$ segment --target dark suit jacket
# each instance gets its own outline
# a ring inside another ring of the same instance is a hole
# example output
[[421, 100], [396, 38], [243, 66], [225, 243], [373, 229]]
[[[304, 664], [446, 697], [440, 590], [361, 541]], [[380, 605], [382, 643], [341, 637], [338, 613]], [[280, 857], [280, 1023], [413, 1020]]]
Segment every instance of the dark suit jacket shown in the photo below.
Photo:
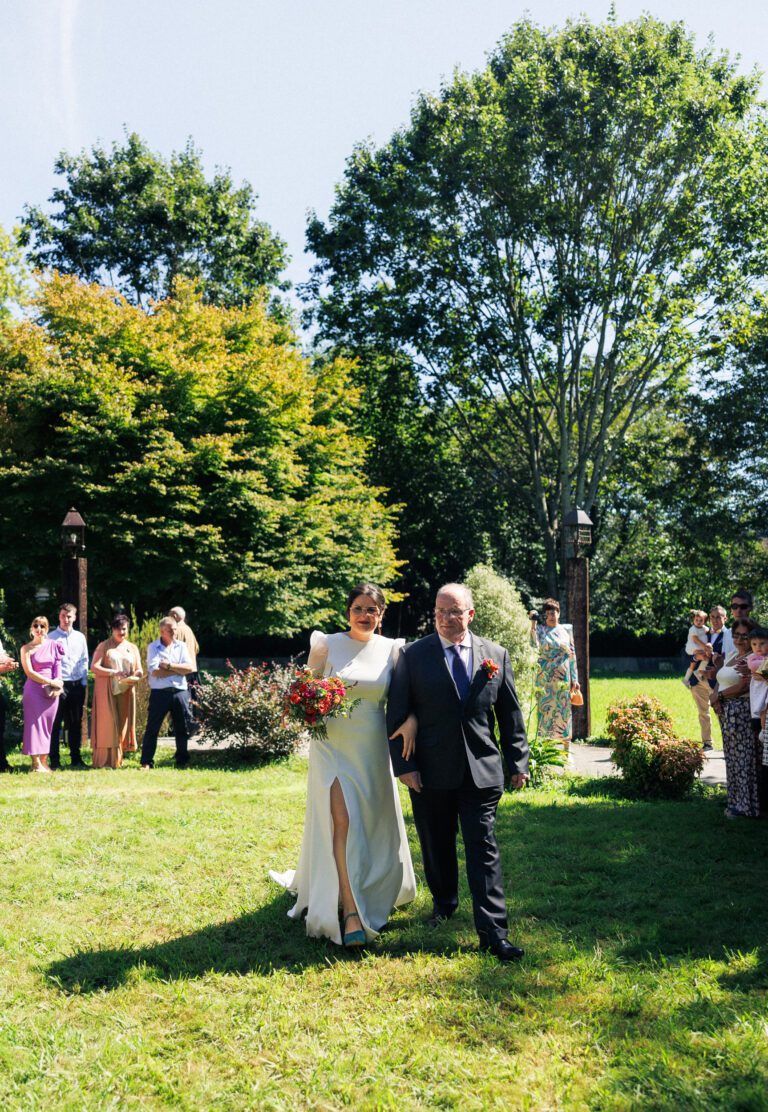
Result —
[[[389, 742], [394, 775], [419, 770], [424, 787], [438, 789], [456, 788], [462, 783], [467, 765], [477, 787], [503, 787], [504, 779], [499, 743], [511, 775], [528, 771], [528, 746], [525, 725], [516, 692], [508, 653], [504, 648], [472, 634], [473, 674], [469, 693], [463, 705], [448, 668], [440, 638], [434, 633], [404, 647], [399, 656], [391, 682], [387, 708], [387, 730], [391, 735], [413, 711], [419, 720], [415, 756], [407, 761], [402, 758], [402, 739]], [[487, 657], [499, 665], [497, 674], [490, 680], [480, 664]], [[495, 737], [498, 725], [499, 744]]]

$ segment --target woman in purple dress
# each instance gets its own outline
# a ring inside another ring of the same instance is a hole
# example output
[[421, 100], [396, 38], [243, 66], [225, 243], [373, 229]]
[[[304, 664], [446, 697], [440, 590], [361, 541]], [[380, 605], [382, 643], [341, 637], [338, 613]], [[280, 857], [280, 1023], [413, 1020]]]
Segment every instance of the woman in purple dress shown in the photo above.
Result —
[[31, 641], [21, 648], [21, 664], [27, 677], [23, 691], [23, 753], [31, 757], [33, 772], [50, 772], [47, 762], [58, 701], [63, 685], [60, 675], [60, 662], [66, 651], [61, 641], [47, 639], [49, 621], [43, 616], [34, 617], [30, 631]]

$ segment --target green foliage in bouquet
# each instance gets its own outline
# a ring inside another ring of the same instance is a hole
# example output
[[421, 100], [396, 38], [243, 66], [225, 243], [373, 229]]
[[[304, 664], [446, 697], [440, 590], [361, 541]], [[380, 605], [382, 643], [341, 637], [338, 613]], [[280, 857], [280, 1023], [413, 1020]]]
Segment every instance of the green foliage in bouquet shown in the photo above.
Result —
[[606, 733], [613, 743], [612, 760], [622, 772], [625, 784], [632, 793], [643, 796], [658, 795], [673, 798], [681, 798], [689, 792], [703, 767], [703, 757], [700, 744], [690, 739], [680, 739], [675, 734], [670, 713], [653, 697], [640, 695], [629, 701], [619, 701], [608, 708]]
[[224, 743], [264, 762], [290, 755], [306, 734], [300, 723], [286, 715], [284, 705], [286, 691], [295, 671], [287, 666], [260, 664], [238, 670], [230, 665], [229, 675], [216, 677], [204, 672], [198, 698], [198, 715], [205, 739], [216, 745]]

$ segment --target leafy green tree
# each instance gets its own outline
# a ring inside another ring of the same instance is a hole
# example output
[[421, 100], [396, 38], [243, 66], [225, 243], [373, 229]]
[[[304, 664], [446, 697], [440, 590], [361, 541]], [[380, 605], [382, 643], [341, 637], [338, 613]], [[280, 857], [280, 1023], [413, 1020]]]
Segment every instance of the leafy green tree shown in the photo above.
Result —
[[479, 74], [458, 74], [436, 95], [420, 96], [407, 126], [382, 147], [360, 146], [351, 157], [327, 224], [312, 218], [307, 239], [318, 260], [306, 293], [315, 300], [322, 337], [347, 344], [357, 354], [369, 349], [413, 359], [426, 394], [453, 409], [453, 425], [466, 453], [482, 458], [499, 485], [527, 503], [545, 543], [548, 590], [556, 591], [562, 516], [576, 503], [591, 512], [625, 438], [638, 420], [661, 404], [674, 405], [687, 386], [686, 374], [701, 346], [718, 301], [733, 299], [757, 272], [767, 193], [757, 75], [739, 76], [732, 62], [708, 48], [699, 52], [686, 28], [645, 17], [624, 25], [569, 22], [562, 31], [544, 32], [527, 19], [514, 26]]
[[163, 612], [182, 594], [200, 627], [246, 634], [287, 634], [338, 618], [349, 583], [363, 577], [389, 584], [396, 573], [393, 515], [363, 475], [366, 442], [349, 428], [358, 400], [344, 360], [328, 361], [316, 369], [301, 355], [295, 334], [268, 314], [265, 296], [238, 310], [205, 306], [191, 282], [178, 278], [174, 296], [147, 313], [124, 302], [114, 291], [59, 274], [43, 284], [36, 304], [38, 319], [3, 323], [0, 338], [0, 567], [10, 610], [21, 621], [30, 613], [37, 587], [59, 588], [59, 525], [67, 506], [76, 505], [88, 524], [89, 587], [102, 613], [113, 603], [133, 604], [139, 616]]
[[[708, 610], [715, 604], [726, 604], [735, 587], [746, 584], [759, 594], [768, 586], [768, 554], [759, 539], [764, 528], [755, 511], [754, 493], [739, 462], [742, 436], [738, 423], [723, 420], [722, 408], [715, 408], [710, 400], [691, 396], [679, 413], [657, 411], [638, 422], [625, 441], [604, 486], [596, 518], [600, 540], [592, 566], [592, 629], [615, 631], [621, 626], [630, 634], [677, 633], [682, 644], [690, 607]], [[626, 642], [626, 653], [632, 654], [631, 635]]]
[[531, 641], [528, 612], [514, 583], [499, 574], [490, 566], [479, 564], [468, 570], [464, 581], [473, 593], [476, 612], [473, 628], [478, 634], [498, 643], [508, 650], [514, 674], [518, 680], [519, 696], [528, 699], [532, 682], [532, 670], [536, 657]]
[[207, 181], [200, 152], [190, 142], [166, 161], [133, 132], [121, 144], [114, 143], [109, 151], [100, 145], [78, 155], [60, 154], [54, 170], [65, 182], [51, 194], [52, 213], [29, 205], [22, 223], [22, 242], [29, 247], [29, 258], [37, 268], [54, 269], [115, 287], [129, 300], [139, 306], [169, 296], [177, 275], [198, 280], [206, 303], [224, 306], [244, 305], [261, 287], [284, 288], [278, 278], [286, 263], [285, 244], [263, 223], [254, 218], [255, 195], [249, 183], [234, 186], [229, 171], [219, 170]]
[[13, 305], [20, 306], [26, 298], [28, 278], [18, 243], [17, 232], [7, 233], [0, 225], [0, 320], [8, 319]]
[[391, 502], [398, 506], [399, 549], [404, 560], [397, 586], [406, 598], [390, 610], [390, 619], [402, 634], [416, 634], [431, 626], [435, 592], [441, 582], [463, 579], [467, 569], [481, 560], [514, 572], [517, 580], [527, 582], [542, 554], [540, 545], [535, 544], [536, 526], [526, 504], [510, 498], [492, 470], [468, 455], [454, 434], [452, 411], [424, 401], [413, 365], [401, 357], [389, 358], [366, 352], [354, 364], [352, 373], [363, 398], [355, 418], [358, 428], [369, 440], [366, 469], [373, 484], [387, 488]]

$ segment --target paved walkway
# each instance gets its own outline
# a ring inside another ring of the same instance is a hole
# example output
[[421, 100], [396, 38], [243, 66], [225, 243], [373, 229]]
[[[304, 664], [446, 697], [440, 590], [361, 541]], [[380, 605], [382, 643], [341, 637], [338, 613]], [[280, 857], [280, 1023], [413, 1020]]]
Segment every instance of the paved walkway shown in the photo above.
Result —
[[[610, 760], [611, 749], [597, 746], [573, 744], [571, 748], [573, 762], [568, 769], [573, 773], [590, 777], [615, 775], [619, 772]], [[726, 781], [724, 760], [722, 750], [713, 749], [705, 757], [705, 763], [701, 778], [702, 782], [711, 785], [725, 785]]]
[[[610, 760], [611, 748], [574, 744], [571, 747], [572, 761], [567, 770], [575, 774], [591, 777], [617, 775], [618, 771]], [[701, 778], [702, 782], [711, 785], [725, 785], [726, 781], [724, 760], [722, 750], [714, 749], [705, 756], [705, 763]], [[212, 746], [204, 741], [192, 739], [189, 744], [189, 752], [216, 751], [217, 747]], [[163, 737], [159, 739], [159, 745], [174, 747], [175, 743], [173, 737]]]

